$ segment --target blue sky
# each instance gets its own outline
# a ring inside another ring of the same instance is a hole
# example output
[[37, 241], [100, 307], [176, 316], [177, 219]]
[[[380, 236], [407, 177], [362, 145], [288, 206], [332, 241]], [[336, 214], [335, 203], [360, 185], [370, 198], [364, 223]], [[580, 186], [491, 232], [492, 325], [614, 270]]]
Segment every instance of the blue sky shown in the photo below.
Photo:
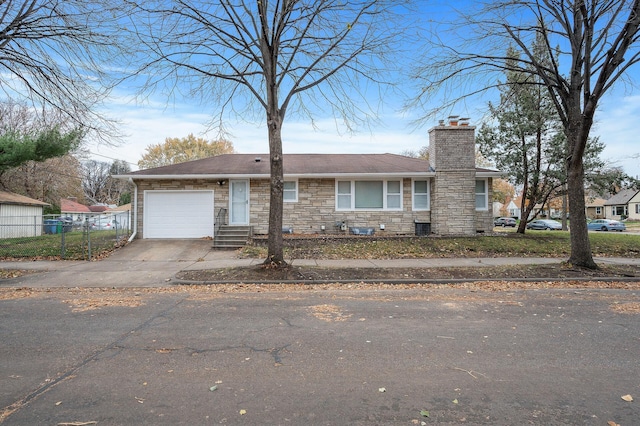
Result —
[[[389, 108], [380, 119], [381, 123], [369, 129], [361, 129], [355, 134], [348, 134], [338, 129], [333, 117], [318, 115], [315, 123], [318, 129], [314, 129], [308, 121], [286, 120], [283, 129], [283, 148], [285, 153], [400, 153], [406, 150], [417, 150], [428, 144], [428, 128], [436, 124], [436, 120], [417, 129], [411, 123], [414, 117]], [[210, 118], [201, 107], [194, 107], [185, 102], [169, 106], [159, 101], [153, 104], [142, 105], [113, 103], [109, 112], [123, 122], [122, 132], [127, 134], [122, 145], [116, 148], [94, 146], [90, 148], [94, 159], [109, 162], [113, 159], [121, 159], [131, 163], [133, 168], [144, 153], [147, 146], [164, 142], [166, 137], [184, 137], [190, 133], [210, 139], [215, 139], [217, 134], [213, 132], [206, 133], [205, 125]], [[606, 146], [602, 157], [615, 165], [623, 167], [625, 171], [633, 176], [640, 176], [640, 158], [632, 158], [640, 153], [640, 138], [637, 117], [640, 117], [640, 92], [635, 94], [623, 94], [613, 93], [604, 100], [600, 107], [592, 135], [599, 135]], [[231, 134], [229, 138], [238, 153], [265, 153], [269, 151], [265, 123], [226, 122]], [[451, 111], [456, 114], [471, 117], [471, 125], [481, 125], [482, 110], [465, 107]]]
[[[319, 112], [314, 115], [316, 129], [308, 120], [301, 120], [294, 116], [286, 117], [283, 129], [283, 148], [285, 153], [400, 153], [407, 150], [418, 150], [429, 143], [427, 130], [437, 123], [438, 118], [445, 119], [447, 114], [424, 123], [422, 127], [416, 128], [412, 125], [413, 119], [425, 111], [399, 111], [405, 100], [397, 96], [384, 99], [378, 124], [373, 124], [371, 128], [362, 128], [355, 134], [349, 134], [338, 127], [333, 117]], [[195, 105], [191, 99], [179, 98], [170, 101], [157, 94], [148, 97], [144, 103], [136, 104], [133, 95], [120, 88], [115, 91], [108, 107], [108, 114], [122, 122], [122, 132], [127, 135], [120, 147], [91, 146], [92, 158], [108, 162], [112, 159], [121, 159], [131, 163], [133, 168], [149, 145], [163, 143], [166, 137], [183, 137], [190, 134], [215, 140], [217, 132], [206, 132], [206, 124], [216, 110], [216, 105]], [[640, 146], [635, 118], [640, 116], [640, 91], [624, 91], [621, 86], [604, 98], [600, 105], [592, 135], [599, 136], [606, 146], [602, 157], [613, 165], [623, 167], [625, 171], [633, 176], [640, 176]], [[263, 120], [258, 120], [254, 123], [241, 122], [229, 117], [225, 124], [230, 133], [229, 138], [238, 153], [268, 153], [267, 131]], [[452, 109], [449, 114], [471, 117], [470, 123], [477, 126], [481, 124], [487, 101], [496, 101], [488, 94], [470, 103], [462, 104]], [[408, 81], [406, 87], [400, 88], [410, 96], [413, 89]], [[445, 2], [436, 5], [442, 13]], [[635, 72], [640, 74], [640, 67], [636, 67]], [[455, 3], [460, 6], [464, 1]]]

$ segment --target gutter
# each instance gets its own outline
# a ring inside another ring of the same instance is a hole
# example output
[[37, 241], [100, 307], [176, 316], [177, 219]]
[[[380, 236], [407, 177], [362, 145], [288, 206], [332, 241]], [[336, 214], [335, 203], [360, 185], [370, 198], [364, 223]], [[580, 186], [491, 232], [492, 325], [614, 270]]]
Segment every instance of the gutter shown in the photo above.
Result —
[[133, 232], [131, 236], [129, 237], [128, 242], [130, 243], [136, 237], [137, 233], [137, 226], [138, 208], [137, 204], [138, 196], [138, 188], [132, 178], [128, 178], [129, 182], [134, 185], [133, 210], [134, 214], [133, 215]]

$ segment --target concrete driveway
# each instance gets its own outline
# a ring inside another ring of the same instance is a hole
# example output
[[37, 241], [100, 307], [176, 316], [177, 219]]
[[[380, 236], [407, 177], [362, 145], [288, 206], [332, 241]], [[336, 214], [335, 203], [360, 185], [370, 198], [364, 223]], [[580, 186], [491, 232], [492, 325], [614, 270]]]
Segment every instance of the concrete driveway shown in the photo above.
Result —
[[26, 262], [3, 262], [2, 267], [6, 269], [36, 269], [43, 273], [26, 275], [11, 284], [33, 287], [151, 287], [165, 285], [179, 271], [205, 260], [217, 257], [222, 258], [233, 256], [233, 252], [212, 251], [212, 240], [145, 240], [135, 240], [106, 258], [96, 261], [48, 261]]

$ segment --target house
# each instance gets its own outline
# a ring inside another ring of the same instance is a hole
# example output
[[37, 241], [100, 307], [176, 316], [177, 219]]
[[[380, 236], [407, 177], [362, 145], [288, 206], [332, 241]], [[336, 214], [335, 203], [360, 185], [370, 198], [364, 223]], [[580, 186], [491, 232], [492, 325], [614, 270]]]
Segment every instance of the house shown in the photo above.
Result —
[[89, 206], [77, 202], [77, 197], [69, 197], [60, 200], [61, 216], [71, 217], [75, 223], [83, 223], [89, 218], [107, 213], [112, 208], [108, 205], [104, 204], [97, 204]]
[[5, 191], [0, 191], [0, 239], [38, 236], [42, 235], [43, 229], [43, 209], [50, 204], [21, 195]]
[[613, 196], [604, 203], [605, 213], [605, 218], [619, 220], [627, 218], [634, 220], [640, 220], [640, 191], [633, 189], [625, 189]]
[[[429, 160], [390, 154], [285, 154], [283, 158], [284, 174], [284, 195], [283, 226], [290, 231], [303, 234], [329, 233], [344, 233], [362, 229], [387, 235], [405, 234], [474, 235], [478, 232], [491, 232], [493, 228], [491, 203], [492, 195], [492, 180], [501, 174], [497, 171], [475, 167], [475, 126], [442, 123], [429, 130]], [[218, 156], [172, 165], [133, 172], [115, 177], [130, 180], [134, 185], [134, 238], [197, 238], [214, 236], [214, 225], [251, 226], [253, 234], [267, 234], [270, 185], [269, 154], [226, 154]]]
[[75, 222], [84, 222], [86, 218], [93, 214], [89, 207], [83, 204], [77, 202], [77, 197], [68, 197], [60, 200], [60, 204], [61, 216], [67, 217], [71, 217]]
[[132, 205], [130, 203], [119, 206], [109, 208], [102, 213], [108, 215], [114, 215], [118, 223], [119, 229], [130, 229], [131, 219], [131, 211]]
[[605, 218], [605, 204], [606, 200], [599, 198], [585, 198], [585, 205], [586, 217], [589, 219], [601, 219]]

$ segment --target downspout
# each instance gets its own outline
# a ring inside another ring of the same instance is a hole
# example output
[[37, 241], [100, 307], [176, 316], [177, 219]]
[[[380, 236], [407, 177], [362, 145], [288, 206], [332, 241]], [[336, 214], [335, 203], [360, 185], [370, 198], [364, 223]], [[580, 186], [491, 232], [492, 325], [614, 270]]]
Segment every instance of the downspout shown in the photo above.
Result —
[[137, 204], [138, 194], [138, 188], [132, 178], [129, 178], [129, 182], [134, 186], [133, 206], [132, 206], [134, 214], [133, 215], [133, 231], [131, 236], [129, 237], [128, 242], [130, 242], [136, 237], [137, 231], [137, 226], [138, 208]]

